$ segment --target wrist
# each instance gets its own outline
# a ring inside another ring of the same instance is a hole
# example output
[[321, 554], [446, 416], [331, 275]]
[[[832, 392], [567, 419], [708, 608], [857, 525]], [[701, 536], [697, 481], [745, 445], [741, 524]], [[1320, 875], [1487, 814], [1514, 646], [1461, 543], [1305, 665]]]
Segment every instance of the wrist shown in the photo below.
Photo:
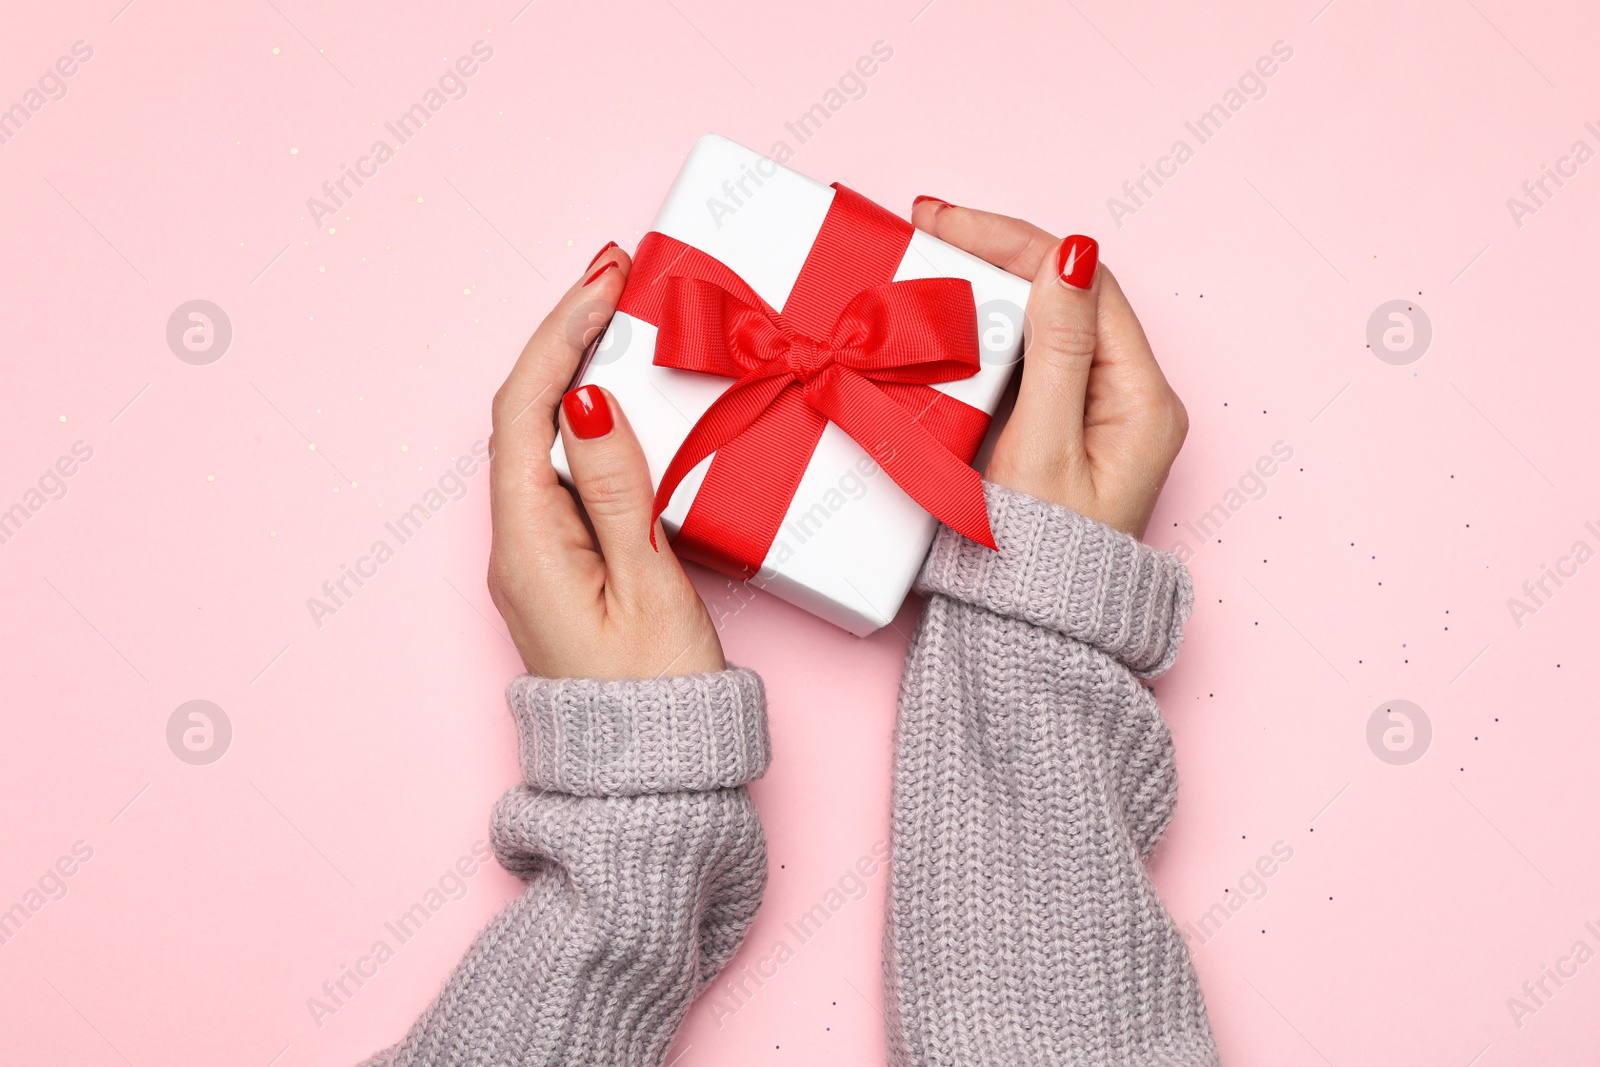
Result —
[[1137, 539], [1142, 540], [1155, 506], [1156, 496], [1134, 499], [1125, 493], [1114, 496], [1097, 492], [1089, 479], [1056, 472], [1037, 472], [1021, 469], [997, 456], [989, 465], [984, 474], [986, 481], [1005, 489], [1057, 506], [1069, 509], [1079, 515]]

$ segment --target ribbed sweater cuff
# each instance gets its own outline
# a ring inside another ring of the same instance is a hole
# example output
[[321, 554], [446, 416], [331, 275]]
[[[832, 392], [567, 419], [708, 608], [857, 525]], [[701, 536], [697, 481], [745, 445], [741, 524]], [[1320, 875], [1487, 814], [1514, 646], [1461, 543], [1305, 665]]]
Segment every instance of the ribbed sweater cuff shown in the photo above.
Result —
[[762, 775], [770, 760], [763, 685], [753, 670], [735, 668], [715, 673], [646, 680], [546, 679], [523, 674], [508, 686], [508, 701], [520, 735], [520, 759], [526, 782], [537, 788], [580, 796], [610, 796], [711, 790], [738, 786]]
[[985, 481], [986, 503], [998, 551], [993, 551], [941, 526], [917, 584], [919, 591], [945, 595], [999, 614], [1056, 630], [1116, 658], [1141, 677], [1151, 678], [1165, 671], [1174, 661], [1193, 602], [1192, 582], [1186, 569], [1174, 556], [1063, 507]]

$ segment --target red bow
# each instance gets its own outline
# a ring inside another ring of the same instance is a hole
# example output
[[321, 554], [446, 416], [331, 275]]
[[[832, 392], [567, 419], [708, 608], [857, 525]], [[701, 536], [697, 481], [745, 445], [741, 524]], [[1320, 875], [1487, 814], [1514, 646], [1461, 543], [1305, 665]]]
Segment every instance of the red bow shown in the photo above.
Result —
[[775, 311], [719, 260], [660, 233], [647, 234], [639, 248], [619, 310], [658, 325], [654, 364], [733, 378], [734, 382], [704, 413], [680, 446], [656, 490], [654, 514], [659, 517], [683, 478], [709, 455], [717, 455], [674, 544], [692, 556], [745, 578], [761, 567], [823, 430], [830, 420], [856, 440], [907, 494], [938, 519], [971, 539], [994, 549], [979, 474], [968, 465], [990, 422], [988, 415], [929, 386], [966, 378], [980, 370], [975, 307], [969, 281], [947, 278], [889, 282], [911, 236], [908, 224], [838, 185], [835, 200], [782, 314]]

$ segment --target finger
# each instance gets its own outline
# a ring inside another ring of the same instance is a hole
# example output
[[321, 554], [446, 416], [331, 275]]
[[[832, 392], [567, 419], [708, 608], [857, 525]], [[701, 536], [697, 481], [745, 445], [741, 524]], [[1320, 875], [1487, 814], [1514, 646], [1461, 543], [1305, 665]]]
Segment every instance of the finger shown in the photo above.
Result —
[[547, 454], [554, 440], [554, 411], [576, 370], [583, 351], [604, 328], [615, 311], [632, 261], [614, 242], [600, 252], [533, 333], [494, 400], [495, 433], [506, 438], [496, 443], [500, 447], [523, 447]]
[[[654, 495], [650, 473], [642, 448], [614, 396], [598, 386], [584, 385], [566, 394], [561, 405], [561, 428], [573, 482], [595, 533], [606, 567], [607, 587], [625, 599], [651, 587], [653, 578], [662, 574], [661, 568], [678, 566], [652, 516]], [[655, 547], [651, 543], [651, 530], [655, 529]]]
[[534, 587], [549, 595], [576, 596], [576, 583], [595, 589], [600, 568], [592, 540], [569, 493], [560, 484], [550, 458], [556, 432], [554, 412], [588, 342], [614, 312], [630, 263], [625, 253], [610, 243], [574, 282], [532, 335], [494, 400], [491, 463], [492, 562], [499, 580]]
[[1028, 302], [1022, 379], [1015, 408], [1004, 433], [1012, 435], [1007, 451], [1033, 468], [1054, 468], [1081, 461], [1083, 454], [1084, 415], [1090, 371], [1095, 359], [1098, 338], [1097, 317], [1100, 292], [1097, 243], [1089, 237], [1072, 236], [1057, 244], [1035, 274]]
[[1156, 471], [1156, 489], [1182, 445], [1188, 429], [1188, 414], [1163, 372], [1138, 319], [1112, 272], [1103, 268], [1099, 272], [1098, 332], [1094, 374], [1085, 417], [1086, 433], [1093, 433], [1102, 426], [1105, 430], [1090, 444], [1111, 447], [1128, 460], [1127, 469]]
[[1101, 288], [1099, 302], [1099, 345], [1096, 360], [1119, 374], [1126, 374], [1131, 383], [1153, 387], [1169, 388], [1140, 322], [1113, 272], [1103, 268], [1099, 273]]
[[933, 197], [918, 197], [913, 206], [912, 222], [920, 229], [1022, 278], [1033, 279], [1058, 240], [1045, 230], [1017, 218], [952, 205]]

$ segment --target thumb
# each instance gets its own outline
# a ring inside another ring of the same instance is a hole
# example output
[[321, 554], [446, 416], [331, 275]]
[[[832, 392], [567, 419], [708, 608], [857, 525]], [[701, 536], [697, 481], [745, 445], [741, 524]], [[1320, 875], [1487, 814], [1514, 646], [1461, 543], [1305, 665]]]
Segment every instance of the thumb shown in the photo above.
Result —
[[1097, 347], [1098, 245], [1092, 238], [1076, 235], [1065, 238], [1040, 264], [1032, 284], [1027, 311], [1028, 334], [1018, 399], [1007, 429], [1015, 427], [1028, 439], [1020, 451], [1038, 462], [1080, 461], [1083, 456], [1084, 416], [1089, 375]]
[[614, 396], [596, 385], [583, 385], [567, 393], [560, 404], [563, 442], [575, 487], [590, 521], [606, 564], [607, 584], [622, 595], [649, 583], [662, 566], [677, 566], [662, 532], [656, 531], [660, 553], [651, 545], [654, 492], [645, 454]]

